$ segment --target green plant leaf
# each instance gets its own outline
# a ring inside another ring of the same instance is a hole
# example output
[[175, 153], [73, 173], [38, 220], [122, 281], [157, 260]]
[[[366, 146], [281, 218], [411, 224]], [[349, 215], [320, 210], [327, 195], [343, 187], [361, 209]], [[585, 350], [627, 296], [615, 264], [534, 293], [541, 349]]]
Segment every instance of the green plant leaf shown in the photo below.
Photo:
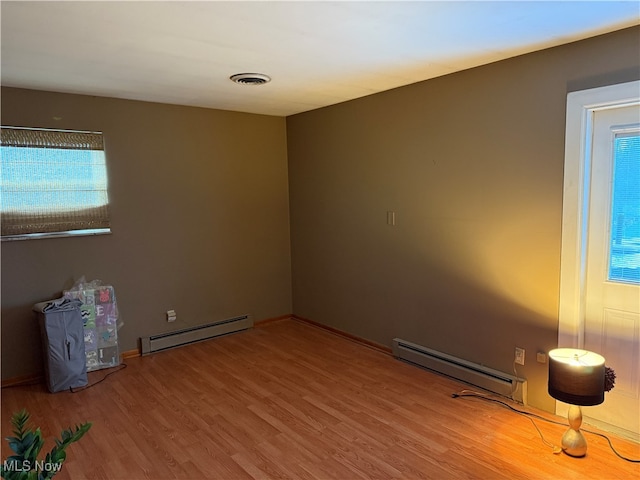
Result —
[[12, 417], [12, 424], [14, 427], [13, 433], [21, 440], [24, 436], [25, 430], [30, 416], [26, 409], [24, 409], [19, 412], [14, 413]]
[[22, 444], [21, 440], [15, 437], [7, 437], [6, 439], [8, 443], [11, 450], [17, 454], [21, 454], [22, 448]]
[[50, 461], [53, 463], [60, 463], [64, 462], [65, 459], [66, 461], [66, 451], [63, 449], [57, 449], [55, 446], [54, 448], [51, 452], [51, 457]]

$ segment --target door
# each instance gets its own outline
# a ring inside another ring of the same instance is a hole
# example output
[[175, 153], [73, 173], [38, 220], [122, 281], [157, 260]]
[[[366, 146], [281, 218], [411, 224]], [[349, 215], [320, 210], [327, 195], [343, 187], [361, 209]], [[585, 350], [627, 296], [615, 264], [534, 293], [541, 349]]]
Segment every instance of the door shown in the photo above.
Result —
[[[640, 298], [640, 81], [624, 84], [571, 93], [568, 97], [565, 158], [558, 346], [583, 348], [601, 354], [616, 374], [615, 388], [607, 393], [603, 405], [583, 408], [585, 421], [640, 441]], [[556, 414], [565, 415], [569, 406], [557, 401]]]
[[632, 435], [640, 435], [640, 181], [640, 107], [635, 105], [601, 110], [594, 113], [590, 197], [588, 210], [585, 298], [584, 348], [601, 354], [616, 374], [616, 386], [605, 395], [605, 402], [598, 406], [582, 408], [586, 417], [630, 431]]

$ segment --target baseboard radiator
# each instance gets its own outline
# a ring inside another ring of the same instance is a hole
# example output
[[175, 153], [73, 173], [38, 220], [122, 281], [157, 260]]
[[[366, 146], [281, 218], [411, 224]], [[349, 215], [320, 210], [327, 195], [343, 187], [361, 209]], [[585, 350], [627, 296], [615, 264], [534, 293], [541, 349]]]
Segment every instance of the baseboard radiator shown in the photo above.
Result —
[[141, 344], [141, 354], [144, 355], [213, 338], [218, 336], [237, 332], [251, 328], [253, 325], [253, 319], [248, 315], [237, 317], [216, 322], [152, 336], [140, 338]]
[[393, 355], [397, 358], [442, 374], [500, 395], [510, 398], [527, 406], [527, 380], [508, 374], [440, 352], [396, 338], [393, 342]]

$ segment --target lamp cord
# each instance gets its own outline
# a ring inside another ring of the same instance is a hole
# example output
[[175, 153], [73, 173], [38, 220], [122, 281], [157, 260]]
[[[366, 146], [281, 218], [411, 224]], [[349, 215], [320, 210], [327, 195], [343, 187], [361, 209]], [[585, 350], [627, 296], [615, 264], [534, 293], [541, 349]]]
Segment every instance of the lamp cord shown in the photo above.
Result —
[[[517, 409], [503, 401], [496, 399], [484, 394], [470, 390], [464, 390], [452, 394], [452, 398], [467, 397], [472, 397], [496, 403], [520, 415], [524, 416], [530, 420], [538, 432], [543, 443], [553, 449], [553, 453], [556, 454], [561, 453], [562, 449], [559, 447], [546, 440], [533, 419], [535, 418], [546, 422], [563, 426], [567, 425], [562, 422], [549, 419], [537, 414]], [[613, 445], [609, 437], [603, 434], [582, 428], [579, 430], [605, 438], [614, 454], [623, 460], [634, 463], [640, 463], [640, 459], [631, 459], [620, 454]]]

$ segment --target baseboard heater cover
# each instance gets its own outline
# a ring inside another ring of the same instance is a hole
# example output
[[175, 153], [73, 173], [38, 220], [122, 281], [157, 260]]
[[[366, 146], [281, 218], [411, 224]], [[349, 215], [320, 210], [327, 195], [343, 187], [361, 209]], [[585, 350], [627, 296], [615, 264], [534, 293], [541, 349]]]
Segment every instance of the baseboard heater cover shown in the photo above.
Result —
[[218, 336], [241, 331], [253, 327], [253, 319], [248, 315], [241, 316], [171, 332], [161, 334], [148, 337], [141, 337], [141, 354], [144, 355], [213, 338]]
[[392, 345], [393, 355], [397, 358], [442, 374], [500, 395], [510, 398], [527, 406], [527, 380], [508, 374], [462, 359], [396, 338], [395, 338]]

